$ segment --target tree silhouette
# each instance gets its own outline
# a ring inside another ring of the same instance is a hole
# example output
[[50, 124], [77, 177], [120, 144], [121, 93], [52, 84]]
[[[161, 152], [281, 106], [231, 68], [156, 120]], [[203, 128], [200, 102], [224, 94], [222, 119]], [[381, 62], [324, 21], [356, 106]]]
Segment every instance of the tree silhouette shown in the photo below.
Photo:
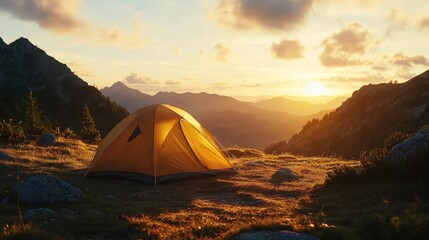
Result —
[[85, 103], [83, 110], [83, 118], [81, 131], [80, 133], [82, 140], [89, 142], [93, 142], [99, 140], [100, 138], [100, 134], [91, 115], [90, 111], [86, 104]]
[[33, 95], [32, 91], [29, 91], [25, 100], [26, 107], [25, 114], [24, 127], [26, 134], [28, 138], [33, 139], [39, 137], [45, 130], [47, 125], [42, 119], [41, 111], [36, 100], [33, 96]]

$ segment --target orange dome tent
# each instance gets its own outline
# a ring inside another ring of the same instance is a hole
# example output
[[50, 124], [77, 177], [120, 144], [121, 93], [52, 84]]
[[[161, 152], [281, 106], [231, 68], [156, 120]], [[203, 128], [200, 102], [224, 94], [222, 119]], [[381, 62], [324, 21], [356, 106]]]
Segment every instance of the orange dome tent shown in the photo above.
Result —
[[205, 129], [188, 113], [178, 108], [164, 104], [149, 106], [132, 113], [115, 126], [100, 144], [85, 177], [118, 177], [150, 184], [156, 184], [161, 182], [222, 173], [234, 173], [235, 171], [225, 156], [217, 142], [209, 132]]

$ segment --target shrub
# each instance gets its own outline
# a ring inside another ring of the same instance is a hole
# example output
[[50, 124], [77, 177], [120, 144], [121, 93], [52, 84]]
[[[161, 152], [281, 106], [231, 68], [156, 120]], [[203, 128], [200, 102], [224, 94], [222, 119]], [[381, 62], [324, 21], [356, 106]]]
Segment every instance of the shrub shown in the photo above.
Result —
[[29, 92], [25, 101], [26, 106], [25, 115], [25, 119], [23, 125], [25, 131], [29, 139], [36, 139], [45, 132], [51, 132], [51, 128], [48, 120], [42, 116], [42, 113], [36, 100], [33, 96], [32, 91]]
[[90, 142], [98, 141], [100, 138], [100, 134], [91, 115], [90, 111], [86, 104], [85, 103], [83, 110], [83, 117], [82, 128], [80, 134], [81, 138], [85, 141]]
[[26, 138], [22, 125], [21, 127], [21, 121], [16, 124], [14, 124], [12, 119], [8, 120], [10, 121], [5, 120], [1, 120], [0, 123], [0, 144], [3, 145], [16, 144], [24, 142]]
[[395, 239], [401, 240], [426, 239], [429, 234], [429, 216], [425, 213], [418, 213], [416, 209], [411, 208], [403, 211], [399, 214], [394, 214], [390, 212], [368, 214], [356, 219], [354, 222], [354, 234], [356, 235], [356, 239], [374, 240]]
[[388, 151], [394, 147], [394, 146], [411, 136], [408, 134], [403, 133], [400, 131], [396, 131], [383, 140], [384, 146], [386, 149]]

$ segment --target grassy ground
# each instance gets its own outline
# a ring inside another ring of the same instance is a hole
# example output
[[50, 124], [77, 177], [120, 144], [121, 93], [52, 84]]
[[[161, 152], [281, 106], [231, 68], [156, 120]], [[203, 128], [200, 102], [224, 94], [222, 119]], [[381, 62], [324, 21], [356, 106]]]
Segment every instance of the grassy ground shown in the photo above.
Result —
[[[331, 158], [308, 158], [285, 155], [278, 156], [266, 155], [257, 151], [234, 149], [230, 152], [236, 157], [231, 160], [240, 173], [196, 180], [186, 180], [175, 183], [163, 184], [156, 187], [128, 181], [109, 179], [85, 179], [83, 176], [96, 148], [96, 145], [88, 145], [78, 141], [59, 138], [59, 146], [49, 147], [36, 147], [32, 145], [22, 145], [12, 148], [0, 148], [0, 152], [5, 152], [11, 156], [10, 160], [0, 160], [0, 199], [8, 195], [11, 188], [17, 182], [31, 175], [41, 173], [54, 175], [79, 187], [85, 193], [85, 199], [79, 203], [49, 204], [36, 205], [0, 204], [0, 225], [3, 231], [1, 236], [18, 239], [26, 238], [31, 239], [44, 238], [59, 239], [110, 239], [131, 238], [154, 239], [220, 239], [227, 238], [247, 229], [269, 228], [311, 232], [320, 236], [329, 232], [332, 223], [341, 225], [338, 220], [332, 221], [320, 215], [326, 210], [316, 205], [312, 194], [313, 186], [323, 183], [327, 172], [340, 165], [353, 165], [357, 162]], [[271, 176], [278, 168], [288, 167], [300, 176], [299, 181], [276, 184], [270, 182]], [[22, 219], [21, 213], [28, 209], [37, 207], [47, 207], [56, 211], [57, 215], [30, 219]], [[12, 176], [18, 171], [23, 172], [18, 180]], [[66, 214], [63, 209], [72, 210], [76, 215]]]

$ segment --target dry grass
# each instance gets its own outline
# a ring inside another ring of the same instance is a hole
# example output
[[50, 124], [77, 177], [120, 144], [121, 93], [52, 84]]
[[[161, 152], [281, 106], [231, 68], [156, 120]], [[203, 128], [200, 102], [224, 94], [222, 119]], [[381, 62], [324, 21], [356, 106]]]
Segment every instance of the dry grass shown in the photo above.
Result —
[[[240, 173], [203, 179], [189, 180], [160, 185], [156, 187], [128, 181], [108, 179], [85, 179], [83, 176], [97, 146], [85, 144], [79, 141], [64, 139], [60, 139], [57, 147], [36, 147], [32, 145], [21, 145], [13, 149], [0, 149], [11, 156], [10, 160], [3, 161], [0, 167], [1, 187], [0, 199], [6, 196], [16, 181], [7, 177], [20, 169], [24, 177], [38, 173], [43, 173], [55, 175], [79, 187], [86, 196], [84, 202], [69, 204], [48, 204], [32, 206], [22, 206], [22, 211], [36, 207], [48, 207], [59, 213], [53, 218], [40, 217], [33, 219], [25, 219], [25, 223], [45, 233], [68, 238], [93, 239], [141, 238], [146, 239], [224, 239], [248, 228], [280, 228], [298, 231], [311, 231], [317, 221], [317, 226], [328, 226], [318, 222], [318, 217], [299, 212], [301, 204], [309, 201], [311, 192], [315, 185], [323, 183], [327, 172], [340, 165], [356, 164], [357, 162], [331, 158], [306, 158], [287, 155], [278, 156], [268, 155], [256, 150], [234, 150], [245, 155], [231, 160]], [[0, 226], [12, 226], [20, 222], [16, 204], [2, 204], [0, 208]], [[273, 172], [285, 166], [299, 175], [299, 181], [274, 184], [270, 182]], [[91, 210], [102, 211], [105, 217], [98, 217], [87, 213]], [[77, 215], [71, 216], [60, 213], [64, 208], [73, 210]]]

